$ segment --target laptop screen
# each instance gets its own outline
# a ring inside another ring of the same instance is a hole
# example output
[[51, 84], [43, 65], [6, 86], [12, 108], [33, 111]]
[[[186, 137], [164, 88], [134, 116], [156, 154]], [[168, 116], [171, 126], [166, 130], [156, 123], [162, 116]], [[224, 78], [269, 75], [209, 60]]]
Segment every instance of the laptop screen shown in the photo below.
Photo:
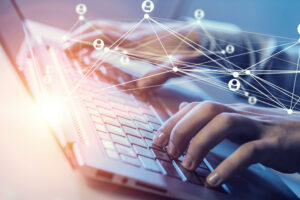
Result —
[[11, 0], [1, 0], [0, 13], [0, 41], [2, 46], [6, 52], [8, 54], [9, 58], [16, 68], [16, 59], [18, 52], [25, 37], [22, 22], [23, 24], [21, 17], [22, 17], [15, 8], [14, 6], [14, 2]]

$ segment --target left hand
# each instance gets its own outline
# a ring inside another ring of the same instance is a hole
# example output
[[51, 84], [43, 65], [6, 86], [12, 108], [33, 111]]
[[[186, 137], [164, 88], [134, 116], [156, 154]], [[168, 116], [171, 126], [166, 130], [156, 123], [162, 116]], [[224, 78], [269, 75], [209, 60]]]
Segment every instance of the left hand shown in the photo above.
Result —
[[232, 176], [254, 163], [261, 163], [278, 171], [290, 173], [300, 171], [300, 116], [296, 114], [289, 115], [284, 110], [269, 108], [263, 108], [255, 107], [244, 104], [233, 104], [227, 105], [206, 101], [202, 102], [185, 103], [181, 105], [179, 111], [164, 123], [156, 135], [154, 141], [155, 144], [162, 147], [168, 145], [168, 154], [174, 158], [178, 157], [188, 148], [185, 160], [181, 163], [187, 170], [194, 170], [212, 148], [226, 138], [242, 141], [243, 143], [237, 150], [220, 164], [206, 179], [209, 186], [218, 186]]

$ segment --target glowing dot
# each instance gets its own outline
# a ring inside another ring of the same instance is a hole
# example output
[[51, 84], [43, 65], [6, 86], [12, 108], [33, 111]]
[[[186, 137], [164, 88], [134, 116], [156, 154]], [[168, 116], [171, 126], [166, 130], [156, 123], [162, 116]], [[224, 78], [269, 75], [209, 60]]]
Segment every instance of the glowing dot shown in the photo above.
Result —
[[293, 114], [293, 110], [292, 109], [288, 109], [287, 112], [289, 114]]
[[178, 67], [173, 67], [173, 71], [176, 72], [178, 72]]
[[234, 78], [235, 78], [239, 77], [239, 73], [237, 72], [233, 72], [232, 74]]
[[66, 41], [68, 38], [68, 37], [64, 35], [63, 37], [62, 35], [62, 41]]
[[194, 11], [194, 17], [197, 18], [195, 19], [199, 21], [203, 19], [205, 15], [204, 11], [200, 9], [198, 9]]
[[299, 34], [300, 34], [300, 24], [299, 24], [297, 29]]
[[107, 47], [105, 47], [104, 50], [104, 52], [109, 52], [111, 50]]
[[115, 47], [114, 50], [117, 51], [120, 49], [117, 47]]
[[168, 55], [168, 59], [171, 60], [173, 60], [173, 56], [172, 55]]
[[81, 21], [83, 21], [85, 19], [83, 15], [80, 15], [78, 19]]
[[144, 18], [146, 19], [149, 19], [150, 15], [149, 17], [149, 14], [145, 13], [147, 14], [144, 14]]
[[128, 53], [127, 50], [122, 50], [124, 51], [121, 53], [126, 54]]
[[225, 50], [222, 50], [221, 53], [222, 54], [224, 55], [226, 52]]
[[247, 96], [250, 94], [248, 92], [244, 92], [244, 95]]
[[251, 73], [251, 71], [250, 70], [246, 70], [245, 73], [245, 74], [250, 75]]

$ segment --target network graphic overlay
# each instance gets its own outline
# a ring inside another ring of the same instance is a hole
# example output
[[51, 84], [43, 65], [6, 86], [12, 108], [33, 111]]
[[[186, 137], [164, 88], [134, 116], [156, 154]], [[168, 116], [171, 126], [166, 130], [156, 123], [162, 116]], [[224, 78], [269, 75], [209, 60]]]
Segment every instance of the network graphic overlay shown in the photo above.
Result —
[[[75, 9], [78, 16], [78, 20], [62, 38], [66, 45], [71, 42], [76, 42], [83, 46], [88, 46], [98, 52], [96, 62], [90, 64], [86, 71], [71, 91], [66, 97], [66, 102], [79, 87], [82, 83], [97, 70], [110, 58], [117, 55], [121, 65], [126, 66], [133, 60], [140, 60], [154, 65], [159, 69], [163, 69], [156, 74], [128, 81], [106, 88], [102, 88], [101, 91], [111, 92], [109, 88], [129, 84], [135, 82], [141, 79], [152, 78], [156, 76], [160, 76], [165, 73], [172, 73], [178, 76], [186, 76], [190, 79], [182, 83], [182, 85], [191, 81], [198, 82], [202, 82], [236, 94], [247, 99], [249, 104], [254, 105], [258, 103], [283, 110], [289, 114], [299, 114], [299, 106], [300, 96], [296, 94], [297, 82], [297, 78], [299, 71], [300, 49], [299, 50], [297, 62], [283, 59], [278, 56], [295, 46], [300, 46], [300, 25], [295, 29], [299, 34], [299, 39], [268, 35], [257, 33], [239, 31], [244, 34], [274, 38], [277, 42], [273, 45], [269, 45], [259, 49], [249, 49], [237, 43], [222, 41], [211, 34], [211, 28], [218, 29], [218, 27], [210, 27], [205, 24], [205, 12], [201, 9], [197, 9], [192, 13], [193, 19], [186, 21], [178, 21], [150, 16], [155, 7], [154, 3], [150, 0], [146, 0], [141, 3], [141, 8], [144, 14], [138, 22], [132, 23], [128, 23], [127, 29], [119, 36], [114, 39], [107, 37], [99, 27], [90, 21], [86, 20], [84, 16], [87, 11], [87, 6], [83, 4], [78, 4]], [[265, 76], [272, 76], [276, 77], [278, 75], [288, 75], [294, 79], [291, 89], [284, 88], [269, 81], [263, 78]], [[135, 41], [131, 46], [124, 43], [135, 36], [141, 30], [145, 29], [145, 26], [152, 36], [142, 42]], [[250, 55], [254, 53], [259, 55], [263, 58], [258, 61], [247, 65], [244, 63], [235, 63], [234, 59], [244, 55]], [[283, 66], [275, 69], [265, 69], [261, 66], [272, 59], [277, 59], [284, 63], [294, 66], [293, 69], [287, 69]], [[99, 33], [99, 37], [92, 42], [80, 37], [81, 35], [80, 30], [85, 31], [84, 26]], [[215, 44], [213, 48], [203, 45], [201, 41], [201, 37], [206, 38]], [[194, 32], [198, 30], [200, 37], [200, 43], [191, 39]], [[155, 85], [142, 88], [134, 88], [126, 89], [132, 91], [157, 87], [160, 85]], [[280, 47], [281, 50], [271, 54], [267, 53], [270, 50]], [[206, 58], [196, 62], [192, 60], [199, 57]], [[72, 36], [74, 30], [80, 33], [75, 37]], [[243, 48], [242, 52], [236, 50], [239, 48]], [[178, 26], [173, 24], [181, 24]], [[258, 43], [263, 41], [255, 41]]]

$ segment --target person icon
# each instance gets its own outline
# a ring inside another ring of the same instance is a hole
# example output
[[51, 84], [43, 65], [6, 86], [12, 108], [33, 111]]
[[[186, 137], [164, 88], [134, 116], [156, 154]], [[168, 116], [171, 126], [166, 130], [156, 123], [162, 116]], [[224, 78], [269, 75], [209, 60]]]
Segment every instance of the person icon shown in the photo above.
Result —
[[197, 9], [196, 11], [195, 9], [194, 16], [196, 19], [196, 20], [200, 20], [199, 21], [203, 19], [205, 15], [204, 11], [200, 9]]
[[130, 60], [128, 56], [127, 55], [123, 55], [122, 57], [121, 55], [120, 62], [122, 65], [126, 65], [129, 64]]
[[234, 53], [235, 49], [233, 45], [227, 45], [226, 47], [226, 51], [229, 55], [230, 54]]
[[228, 84], [228, 86], [231, 91], [235, 91], [239, 90], [239, 89], [241, 85], [239, 80], [237, 79], [231, 79]]
[[99, 39], [96, 39], [95, 41], [94, 39], [93, 46], [96, 50], [100, 50], [103, 49], [104, 45], [104, 44], [103, 40]]
[[87, 10], [87, 9], [86, 5], [81, 3], [82, 4], [79, 4], [76, 6], [76, 10], [77, 14], [81, 15], [81, 16], [85, 14]]
[[142, 4], [142, 9], [145, 13], [149, 13], [153, 11], [154, 7], [154, 3], [150, 0], [145, 0]]
[[250, 96], [248, 99], [249, 104], [253, 105], [256, 104], [257, 100], [258, 99], [254, 96]]

